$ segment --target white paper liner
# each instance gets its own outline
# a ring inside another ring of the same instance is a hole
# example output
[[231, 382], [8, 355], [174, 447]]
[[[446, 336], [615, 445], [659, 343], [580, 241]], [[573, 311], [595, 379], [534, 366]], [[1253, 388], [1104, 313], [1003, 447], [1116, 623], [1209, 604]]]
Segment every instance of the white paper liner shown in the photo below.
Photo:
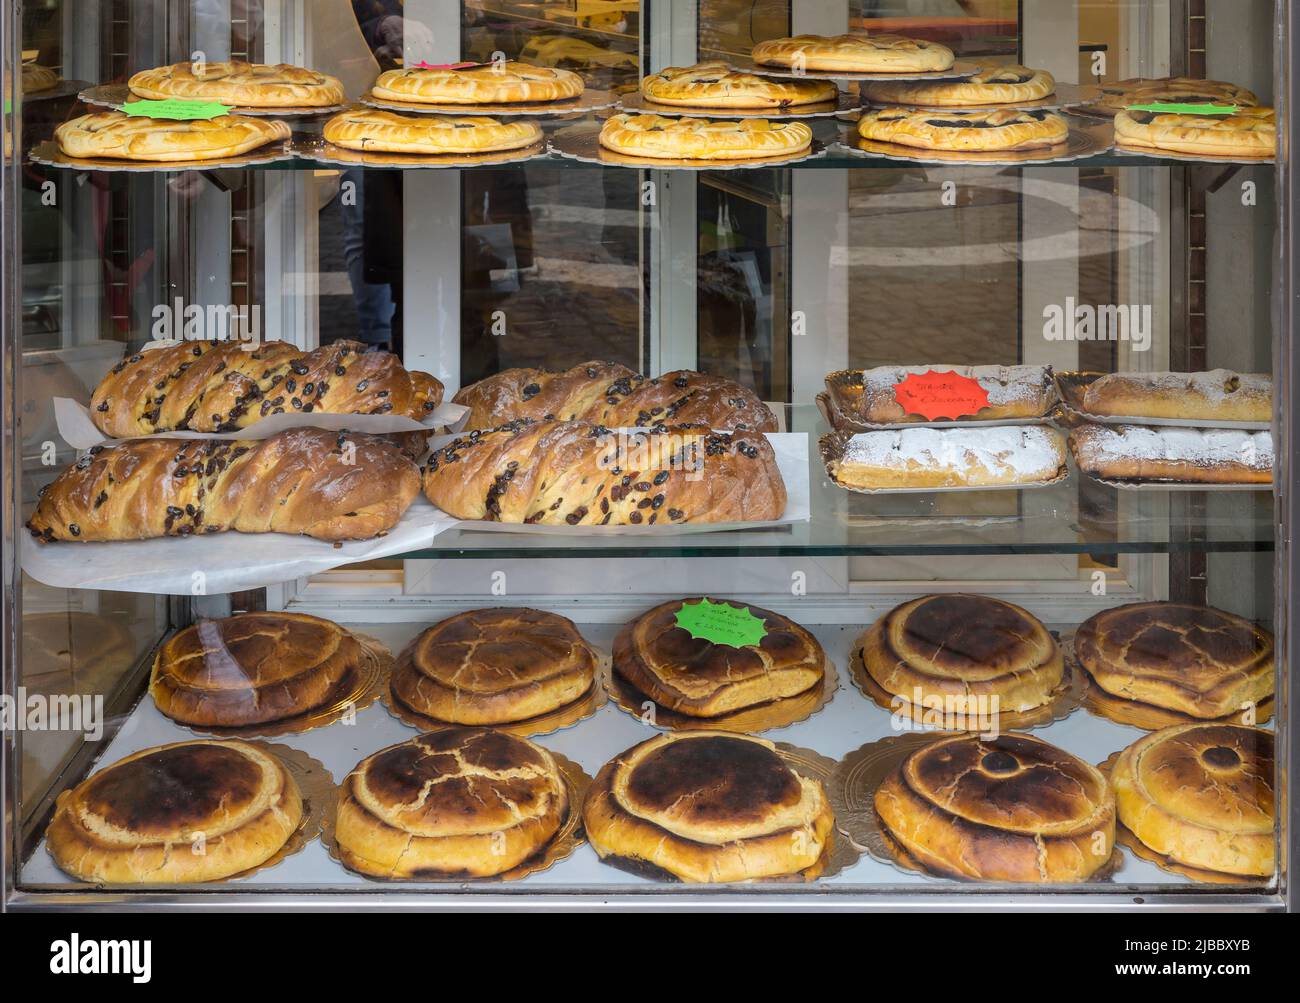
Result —
[[[469, 407], [452, 403], [444, 403], [421, 422], [399, 415], [375, 415], [317, 412], [308, 413], [292, 412], [270, 415], [245, 428], [226, 433], [212, 433], [189, 431], [161, 432], [146, 437], [157, 438], [232, 440], [262, 440], [289, 429], [304, 427], [369, 434], [383, 434], [405, 432], [441, 432], [445, 429], [457, 432], [469, 415]], [[78, 450], [85, 450], [97, 445], [114, 446], [126, 440], [109, 439], [94, 424], [87, 406], [68, 398], [57, 397], [52, 400], [59, 434], [67, 444]]]

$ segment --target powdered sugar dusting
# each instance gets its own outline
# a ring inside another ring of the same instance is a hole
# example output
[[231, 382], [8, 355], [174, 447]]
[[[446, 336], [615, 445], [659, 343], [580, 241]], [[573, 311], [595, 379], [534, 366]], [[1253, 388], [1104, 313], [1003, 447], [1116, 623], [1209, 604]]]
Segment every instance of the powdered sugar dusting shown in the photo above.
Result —
[[967, 429], [916, 427], [856, 434], [846, 444], [841, 462], [903, 471], [921, 468], [965, 470], [978, 465], [990, 470], [1008, 466], [1023, 480], [1040, 480], [1057, 476], [1063, 461], [1063, 450], [1059, 433], [1044, 426], [996, 426]]
[[1270, 433], [1232, 430], [1120, 425], [1088, 425], [1076, 431], [1076, 443], [1080, 451], [1080, 459], [1089, 464], [1110, 459], [1128, 459], [1177, 462], [1208, 468], [1230, 463], [1239, 463], [1259, 472], [1272, 470], [1274, 462], [1273, 445]]
[[1112, 381], [1139, 381], [1157, 391], [1179, 392], [1184, 391], [1193, 393], [1212, 403], [1221, 403], [1239, 396], [1272, 395], [1272, 380], [1268, 375], [1256, 374], [1243, 374], [1223, 368], [1209, 371], [1192, 373], [1174, 372], [1124, 373], [1103, 376], [1088, 388], [1092, 392]]
[[869, 399], [878, 399], [880, 394], [893, 398], [893, 388], [908, 376], [930, 372], [953, 372], [976, 381], [988, 394], [990, 406], [1000, 406], [1042, 398], [1047, 380], [1047, 369], [1041, 366], [977, 366], [923, 365], [919, 366], [885, 366], [863, 371], [863, 389]]

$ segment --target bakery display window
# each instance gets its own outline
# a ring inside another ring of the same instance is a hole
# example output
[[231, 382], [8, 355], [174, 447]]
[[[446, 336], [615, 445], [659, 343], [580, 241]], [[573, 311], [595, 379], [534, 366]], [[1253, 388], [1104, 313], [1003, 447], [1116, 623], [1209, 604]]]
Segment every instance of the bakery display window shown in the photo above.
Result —
[[1290, 612], [1294, 363], [1293, 3], [1263, 0], [1140, 2], [446, 0], [105, 0], [88, 13], [55, 1], [3, 8], [3, 260], [5, 905], [12, 908], [177, 907], [197, 893], [239, 909], [309, 893], [327, 909], [396, 903], [695, 907], [702, 902], [921, 908], [959, 904], [1292, 910], [1285, 811], [1294, 761]]

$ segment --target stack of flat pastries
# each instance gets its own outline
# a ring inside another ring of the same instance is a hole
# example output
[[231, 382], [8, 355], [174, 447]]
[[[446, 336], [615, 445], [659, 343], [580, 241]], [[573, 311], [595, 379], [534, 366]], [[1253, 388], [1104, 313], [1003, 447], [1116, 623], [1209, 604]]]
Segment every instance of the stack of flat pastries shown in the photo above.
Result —
[[1118, 756], [1109, 773], [1116, 796], [1119, 822], [1146, 848], [1200, 877], [1219, 881], [1271, 877], [1275, 870], [1274, 740], [1271, 732], [1236, 725], [1195, 723], [1161, 729], [1141, 738]]
[[583, 94], [584, 82], [578, 74], [559, 68], [528, 65], [520, 62], [508, 61], [500, 63], [468, 64], [437, 68], [405, 68], [386, 71], [378, 77], [371, 89], [371, 96], [377, 99], [435, 105], [484, 105], [555, 102], [574, 99]]
[[635, 872], [687, 882], [722, 883], [798, 875], [811, 880], [824, 870], [836, 822], [825, 792], [819, 781], [799, 775], [782, 759], [772, 743], [755, 737], [710, 731], [661, 734], [624, 752], [601, 768], [584, 801], [583, 818], [587, 838], [602, 860]]
[[389, 747], [362, 760], [347, 776], [340, 788], [334, 835], [338, 857], [349, 869], [377, 878], [423, 880], [488, 877], [508, 872], [543, 852], [574, 810], [563, 775], [550, 752], [528, 740], [490, 729], [447, 728]]
[[1052, 148], [1066, 143], [1070, 132], [1064, 117], [1050, 111], [1008, 108], [991, 111], [946, 110], [941, 112], [916, 111], [900, 107], [869, 110], [858, 121], [857, 132], [862, 139], [925, 150], [974, 153], [1027, 151]]
[[104, 111], [81, 115], [56, 127], [54, 135], [59, 148], [66, 156], [82, 159], [105, 158], [158, 163], [197, 162], [235, 157], [290, 137], [289, 126], [277, 120], [234, 115], [222, 115], [212, 119], [172, 120], [127, 115], [119, 111]]
[[959, 108], [1017, 104], [1041, 101], [1055, 93], [1056, 80], [1049, 71], [1012, 64], [988, 65], [972, 76], [964, 79], [947, 81], [876, 81], [862, 85], [862, 96], [873, 104], [886, 104]]
[[874, 793], [874, 807], [885, 835], [901, 855], [933, 874], [970, 880], [1039, 883], [1085, 882], [1112, 859], [1116, 828], [1115, 796], [1106, 777], [1095, 767], [1065, 751], [1027, 735], [1008, 733], [991, 740], [967, 734], [941, 738], [910, 752]]
[[766, 119], [741, 119], [717, 120], [702, 118], [670, 118], [653, 114], [621, 113], [606, 119], [599, 135], [599, 145], [611, 151], [637, 157], [674, 160], [733, 161], [789, 157], [808, 152], [812, 143], [812, 130], [800, 121], [770, 121]]
[[865, 370], [843, 370], [830, 373], [825, 378], [828, 418], [837, 429], [860, 430], [863, 426], [921, 424], [928, 419], [909, 410], [896, 393], [898, 385], [908, 378], [929, 372], [950, 373], [975, 381], [988, 397], [987, 405], [970, 414], [950, 416], [953, 421], [1005, 421], [1046, 417], [1057, 403], [1057, 391], [1050, 366], [991, 366], [932, 365], [928, 366], [883, 366]]
[[193, 740], [141, 750], [102, 769], [77, 786], [58, 795], [45, 842], [57, 865], [70, 876], [91, 882], [168, 884], [212, 881], [229, 877], [267, 862], [281, 850], [303, 822], [303, 794], [284, 764], [262, 746], [236, 741]]
[[1274, 691], [1275, 657], [1273, 637], [1267, 630], [1231, 613], [1210, 607], [1172, 602], [1145, 602], [1120, 606], [1094, 615], [1077, 628], [1073, 643], [1074, 657], [1093, 685], [1088, 704], [1099, 712], [1122, 723], [1151, 728], [1190, 722], [1264, 721], [1271, 713]]
[[544, 137], [540, 126], [534, 121], [519, 119], [505, 121], [483, 116], [444, 116], [408, 115], [372, 108], [357, 108], [334, 116], [325, 125], [321, 134], [325, 140], [341, 148], [363, 152], [387, 152], [424, 155], [456, 154], [463, 155], [523, 149], [541, 143]]
[[920, 716], [927, 707], [938, 705], [960, 714], [1028, 711], [1051, 702], [1064, 677], [1064, 658], [1054, 638], [1037, 618], [1017, 605], [979, 595], [945, 594], [924, 596], [899, 605], [875, 623], [865, 635], [860, 655], [869, 680], [890, 705]]
[[148, 688], [158, 710], [179, 723], [192, 726], [234, 728], [275, 723], [325, 707], [353, 687], [368, 655], [362, 643], [349, 631], [332, 622], [305, 614], [285, 612], [252, 612], [214, 620], [201, 620], [175, 634], [158, 648]]
[[951, 69], [955, 60], [951, 50], [937, 43], [890, 34], [844, 34], [836, 36], [804, 35], [762, 41], [753, 47], [752, 58], [756, 65], [829, 73], [840, 71], [856, 73], [887, 72], [936, 72]]
[[[669, 710], [695, 718], [716, 718], [746, 709], [798, 696], [822, 684], [826, 671], [826, 656], [819, 643], [808, 630], [778, 613], [742, 603], [698, 598], [663, 602], [625, 626], [614, 640], [613, 671], [642, 695]], [[704, 602], [720, 603], [745, 611], [763, 622], [764, 633], [759, 643], [738, 647], [697, 637], [677, 624], [677, 615], [687, 606]]]
[[662, 431], [673, 425], [697, 425], [720, 430], [779, 431], [777, 418], [752, 390], [727, 379], [688, 370], [673, 371], [651, 379], [619, 364], [592, 360], [559, 372], [528, 368], [509, 368], [459, 390], [453, 401], [471, 409], [464, 425], [465, 430], [490, 429], [520, 418], [588, 421], [611, 428], [645, 427]]
[[400, 655], [391, 680], [391, 695], [398, 706], [437, 722], [479, 726], [512, 724], [553, 712], [585, 698], [595, 686], [599, 657], [569, 619], [552, 613], [525, 608], [496, 608], [461, 612], [423, 631]]
[[1125, 109], [1134, 104], [1160, 103], [1233, 104], [1242, 107], [1258, 106], [1257, 96], [1247, 89], [1228, 82], [1190, 78], [1167, 78], [1132, 78], [1100, 85], [1100, 98], [1090, 107], [1113, 114]]
[[130, 91], [141, 98], [213, 101], [237, 107], [265, 109], [286, 108], [323, 108], [341, 104], [345, 99], [344, 88], [338, 79], [330, 75], [288, 64], [267, 65], [240, 61], [215, 61], [211, 62], [184, 62], [137, 72], [127, 80]]
[[641, 80], [640, 91], [644, 98], [658, 104], [689, 107], [751, 109], [783, 109], [836, 101], [840, 92], [832, 81], [764, 77], [733, 69], [722, 61], [710, 61], [687, 67], [668, 67]]

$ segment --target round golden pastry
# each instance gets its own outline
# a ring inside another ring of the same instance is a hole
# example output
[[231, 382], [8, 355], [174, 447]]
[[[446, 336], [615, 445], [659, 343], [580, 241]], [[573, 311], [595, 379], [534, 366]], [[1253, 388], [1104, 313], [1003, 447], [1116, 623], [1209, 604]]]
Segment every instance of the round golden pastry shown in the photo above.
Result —
[[173, 99], [215, 101], [238, 107], [259, 108], [328, 107], [345, 102], [344, 89], [339, 79], [330, 75], [288, 64], [269, 65], [239, 61], [220, 61], [201, 63], [183, 62], [138, 72], [127, 81], [131, 93], [147, 99]]
[[600, 145], [607, 149], [632, 156], [662, 159], [738, 160], [790, 156], [809, 150], [812, 142], [812, 130], [802, 122], [774, 122], [762, 119], [718, 120], [699, 118], [669, 118], [657, 115], [621, 113], [606, 120], [599, 135]]
[[[824, 682], [826, 655], [813, 635], [794, 621], [768, 610], [734, 601], [695, 598], [661, 603], [625, 626], [616, 637], [613, 650], [613, 671], [640, 692], [665, 708], [696, 718], [713, 718], [803, 693]], [[762, 621], [766, 631], [758, 644], [737, 647], [692, 636], [685, 628], [677, 625], [676, 616], [683, 607], [706, 601], [745, 610]]]
[[307, 713], [327, 704], [351, 684], [368, 653], [355, 636], [335, 623], [305, 614], [285, 612], [249, 612], [221, 619], [201, 620], [175, 634], [157, 649], [148, 690], [160, 712], [182, 724], [212, 727], [241, 727], [275, 722]]
[[950, 69], [956, 61], [953, 52], [945, 46], [929, 41], [884, 33], [872, 35], [860, 34], [845, 34], [827, 37], [807, 34], [763, 41], [753, 47], [752, 58], [755, 65], [802, 69], [810, 71], [887, 72], [935, 72]]
[[511, 870], [541, 852], [563, 824], [570, 809], [567, 789], [555, 760], [547, 750], [522, 738], [489, 729], [447, 728], [386, 748], [362, 760], [342, 782], [337, 810], [335, 833], [337, 852], [346, 866], [363, 874], [390, 879], [434, 880], [492, 876]]
[[604, 765], [589, 790], [582, 811], [587, 838], [601, 859], [637, 872], [689, 882], [724, 883], [800, 874], [811, 879], [823, 870], [835, 819], [821, 783], [798, 775], [781, 759], [772, 743], [756, 737], [710, 731], [664, 733], [639, 744]]
[[1229, 102], [1242, 107], [1258, 106], [1258, 97], [1247, 89], [1228, 82], [1179, 77], [1175, 78], [1133, 78], [1100, 85], [1100, 97], [1095, 103], [1100, 107], [1114, 111], [1122, 110], [1132, 104], [1163, 102], [1186, 103], [1222, 103]]
[[458, 104], [469, 105], [547, 102], [573, 99], [583, 94], [584, 82], [578, 74], [559, 68], [533, 66], [520, 62], [508, 61], [501, 63], [473, 64], [459, 68], [431, 69], [407, 68], [387, 71], [381, 74], [372, 87], [371, 94], [375, 99], [435, 104]]
[[1272, 732], [1235, 725], [1217, 724], [1190, 724], [1151, 732], [1123, 751], [1110, 770], [1116, 797], [1119, 820], [1143, 845], [1177, 863], [1207, 871], [1251, 877], [1266, 877], [1274, 874], [1274, 741]]
[[33, 63], [23, 63], [21, 70], [21, 92], [25, 94], [36, 93], [52, 89], [58, 85], [62, 79], [57, 72], [49, 68]]
[[970, 78], [950, 81], [882, 81], [866, 83], [862, 88], [862, 95], [873, 103], [951, 107], [963, 107], [1022, 103], [1042, 100], [1054, 93], [1056, 84], [1053, 75], [1045, 70], [1028, 68], [1020, 65], [1000, 65], [984, 68]]
[[86, 159], [109, 158], [148, 162], [192, 162], [234, 157], [290, 137], [290, 130], [285, 123], [271, 119], [224, 115], [213, 119], [169, 120], [127, 115], [116, 110], [86, 114], [56, 127], [55, 138], [61, 151], [67, 156]]
[[1122, 605], [1096, 614], [1078, 627], [1073, 642], [1074, 656], [1093, 684], [1113, 697], [1206, 720], [1218, 719], [1264, 703], [1274, 695], [1274, 639], [1267, 630], [1231, 613], [1205, 606], [1157, 601]]
[[526, 720], [571, 704], [589, 692], [594, 684], [599, 658], [571, 621], [554, 613], [525, 608], [495, 608], [460, 612], [423, 631], [400, 655], [391, 682], [391, 692], [401, 706], [433, 719], [464, 725], [500, 725]]
[[441, 154], [471, 154], [519, 149], [543, 142], [543, 132], [536, 122], [519, 119], [505, 122], [487, 117], [435, 116], [411, 116], [378, 109], [363, 108], [341, 113], [328, 120], [323, 129], [323, 139], [337, 146], [357, 151], [436, 155]]
[[687, 67], [669, 67], [641, 80], [640, 91], [644, 98], [660, 104], [693, 107], [719, 107], [746, 109], [781, 109], [796, 106], [837, 101], [839, 90], [833, 82], [824, 80], [786, 80], [760, 76], [731, 69], [725, 62], [711, 61]]
[[169, 884], [219, 880], [258, 866], [277, 854], [301, 824], [304, 806], [299, 788], [281, 761], [263, 749], [243, 742], [193, 740], [142, 750], [100, 770], [79, 785], [58, 795], [54, 814], [46, 833], [46, 845], [59, 867], [73, 877], [92, 882]]
[[1003, 152], [1050, 148], [1066, 143], [1069, 131], [1065, 118], [1049, 111], [1006, 109], [979, 112], [965, 111], [922, 112], [899, 108], [868, 111], [859, 120], [857, 132], [864, 139], [930, 150], [965, 152]]
[[1121, 148], [1222, 157], [1269, 158], [1276, 155], [1277, 127], [1274, 108], [1242, 107], [1232, 115], [1194, 115], [1121, 110], [1115, 116], [1115, 141]]
[[866, 634], [861, 655], [866, 672], [881, 689], [911, 706], [928, 707], [934, 702], [957, 711], [1023, 712], [1048, 703], [1063, 680], [1064, 658], [1053, 637], [1039, 620], [1019, 606], [986, 596], [959, 594], [927, 595], [899, 605], [876, 622]]
[[941, 738], [912, 752], [877, 790], [873, 803], [886, 835], [925, 870], [943, 876], [975, 880], [1043, 883], [1086, 881], [1110, 860], [1115, 838], [1115, 798], [1106, 777], [1092, 765], [1052, 745], [1026, 735], [1008, 733], [991, 740], [968, 734]]

